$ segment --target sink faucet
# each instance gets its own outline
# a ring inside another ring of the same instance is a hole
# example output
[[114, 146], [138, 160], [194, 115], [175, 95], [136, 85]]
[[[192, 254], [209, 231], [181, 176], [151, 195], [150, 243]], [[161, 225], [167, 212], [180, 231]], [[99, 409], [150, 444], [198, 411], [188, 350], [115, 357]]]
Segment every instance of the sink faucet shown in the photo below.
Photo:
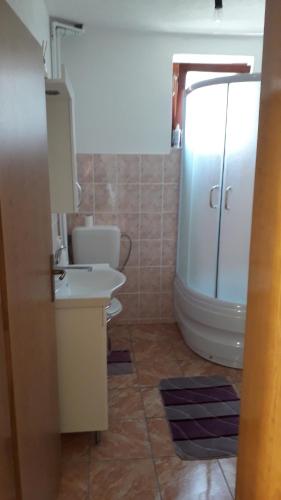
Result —
[[65, 270], [61, 268], [54, 268], [52, 269], [52, 273], [53, 275], [57, 275], [59, 276], [59, 280], [63, 280], [65, 278], [66, 274]]
[[54, 260], [55, 265], [58, 265], [60, 261], [61, 256], [64, 249], [65, 249], [67, 248], [63, 245], [61, 245], [56, 251], [55, 253]]
[[[71, 270], [82, 270], [90, 272], [94, 271], [92, 266], [78, 265], [63, 265], [65, 266], [60, 266], [56, 267], [55, 265], [54, 270], [62, 271]], [[60, 274], [58, 273], [57, 273], [55, 274]]]
[[92, 272], [93, 270], [92, 266], [74, 265], [67, 265], [63, 266], [53, 266], [52, 270], [52, 274], [54, 275], [58, 275], [59, 276], [59, 280], [63, 280], [65, 278], [67, 269], [68, 270], [81, 270], [85, 271]]

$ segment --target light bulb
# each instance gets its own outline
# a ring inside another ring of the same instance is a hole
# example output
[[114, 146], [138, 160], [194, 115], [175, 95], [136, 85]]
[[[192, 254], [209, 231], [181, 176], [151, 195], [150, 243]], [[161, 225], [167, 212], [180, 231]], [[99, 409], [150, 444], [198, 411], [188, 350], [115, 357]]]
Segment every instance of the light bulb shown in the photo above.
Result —
[[222, 10], [223, 9], [219, 9], [218, 8], [214, 9], [214, 21], [219, 24], [220, 23], [221, 23], [223, 15]]

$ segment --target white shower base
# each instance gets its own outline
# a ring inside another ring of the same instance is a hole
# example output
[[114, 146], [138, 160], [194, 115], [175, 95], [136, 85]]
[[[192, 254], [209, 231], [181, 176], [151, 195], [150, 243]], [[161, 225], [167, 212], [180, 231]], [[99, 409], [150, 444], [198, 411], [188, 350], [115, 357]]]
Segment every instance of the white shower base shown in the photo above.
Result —
[[237, 368], [242, 368], [243, 364], [244, 335], [245, 327], [246, 305], [227, 302], [206, 296], [185, 287], [177, 276], [175, 282], [175, 310], [176, 318], [186, 343], [191, 349], [201, 356], [211, 361], [225, 366]]

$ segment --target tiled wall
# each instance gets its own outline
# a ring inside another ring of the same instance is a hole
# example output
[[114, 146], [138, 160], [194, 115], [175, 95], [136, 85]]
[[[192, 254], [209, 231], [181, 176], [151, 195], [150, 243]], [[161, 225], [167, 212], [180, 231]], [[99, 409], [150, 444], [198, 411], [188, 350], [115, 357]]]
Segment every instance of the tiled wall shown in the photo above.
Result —
[[[72, 214], [68, 215], [69, 233], [75, 225], [83, 224], [83, 214], [94, 214], [94, 224], [117, 224], [123, 232], [129, 233], [133, 241], [133, 250], [126, 268], [127, 282], [119, 294], [124, 310], [119, 319], [128, 322], [173, 321], [173, 280], [175, 272], [178, 203], [179, 193], [180, 150], [173, 150], [170, 155], [78, 155], [78, 179], [82, 187], [82, 204], [78, 215]], [[122, 246], [121, 259], [126, 250], [125, 241]]]

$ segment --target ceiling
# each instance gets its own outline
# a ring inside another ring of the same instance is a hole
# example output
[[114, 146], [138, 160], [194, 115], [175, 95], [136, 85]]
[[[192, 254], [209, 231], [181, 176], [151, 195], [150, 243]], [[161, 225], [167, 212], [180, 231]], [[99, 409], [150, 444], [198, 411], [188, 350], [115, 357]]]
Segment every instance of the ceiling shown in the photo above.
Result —
[[223, 0], [224, 7], [221, 13], [221, 20], [216, 20], [213, 0], [79, 0], [45, 0], [51, 16], [84, 23], [86, 27], [104, 27], [121, 29], [140, 30], [176, 33], [196, 33], [211, 34], [215, 33], [228, 34], [261, 34], [263, 30], [265, 0]]

